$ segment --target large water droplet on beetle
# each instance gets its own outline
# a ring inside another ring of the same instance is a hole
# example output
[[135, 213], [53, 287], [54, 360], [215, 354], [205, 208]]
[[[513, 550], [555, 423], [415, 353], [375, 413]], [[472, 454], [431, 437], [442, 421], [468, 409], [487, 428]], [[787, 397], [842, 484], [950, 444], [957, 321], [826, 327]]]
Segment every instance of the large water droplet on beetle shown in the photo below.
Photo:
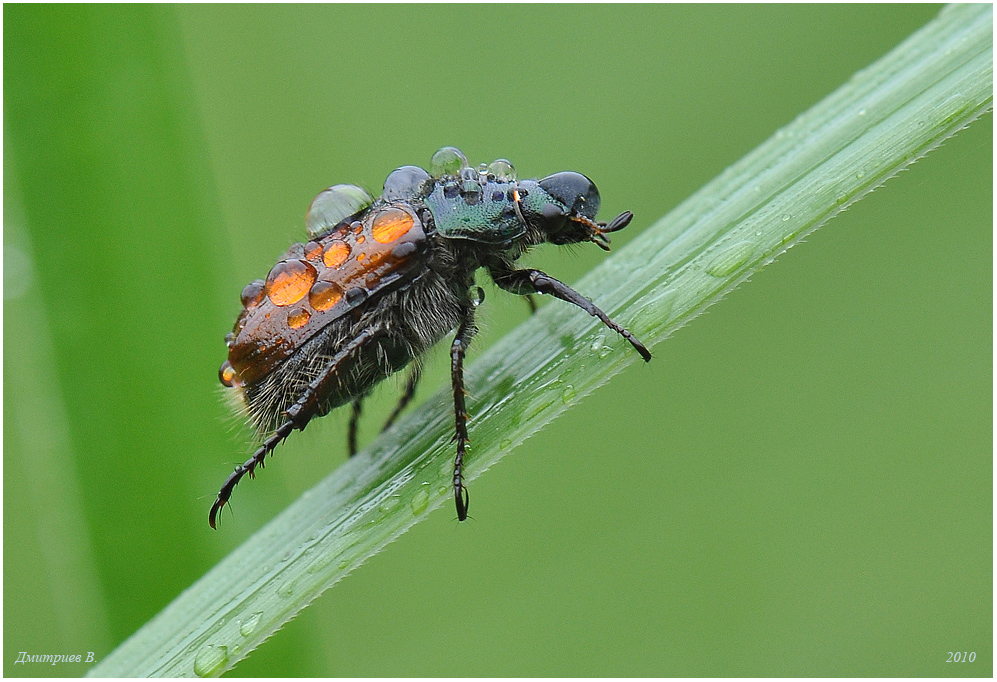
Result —
[[516, 173], [512, 163], [505, 159], [498, 159], [489, 164], [487, 169], [488, 173], [493, 174], [498, 182], [510, 182], [516, 180]]
[[228, 647], [208, 644], [204, 646], [197, 652], [194, 662], [194, 673], [200, 677], [204, 677], [211, 676], [221, 671], [228, 661]]
[[377, 214], [372, 223], [372, 235], [377, 242], [385, 244], [395, 241], [406, 234], [414, 224], [414, 219], [408, 212], [396, 207], [387, 207]]
[[410, 165], [401, 167], [393, 171], [386, 179], [383, 186], [382, 199], [386, 201], [409, 201], [418, 196], [427, 182], [431, 180], [430, 174], [422, 168]]
[[268, 276], [265, 287], [266, 292], [270, 299], [275, 305], [284, 306], [295, 303], [303, 298], [309, 291], [317, 278], [317, 272], [311, 264], [301, 260], [287, 260], [279, 263], [272, 268]]
[[343, 296], [342, 288], [332, 282], [320, 281], [315, 283], [311, 289], [309, 295], [309, 302], [314, 309], [321, 312], [329, 309], [335, 305]]
[[344, 184], [331, 187], [318, 194], [313, 201], [306, 215], [306, 227], [310, 237], [314, 237], [335, 226], [347, 218], [358, 213], [373, 203], [373, 198], [363, 189], [357, 186]]
[[351, 253], [351, 247], [343, 241], [336, 240], [328, 245], [323, 256], [323, 261], [326, 266], [330, 268], [337, 268], [345, 262]]
[[447, 146], [440, 149], [433, 155], [430, 166], [430, 171], [432, 176], [438, 178], [447, 175], [458, 175], [462, 169], [468, 166], [467, 160], [463, 153], [458, 149], [454, 147]]

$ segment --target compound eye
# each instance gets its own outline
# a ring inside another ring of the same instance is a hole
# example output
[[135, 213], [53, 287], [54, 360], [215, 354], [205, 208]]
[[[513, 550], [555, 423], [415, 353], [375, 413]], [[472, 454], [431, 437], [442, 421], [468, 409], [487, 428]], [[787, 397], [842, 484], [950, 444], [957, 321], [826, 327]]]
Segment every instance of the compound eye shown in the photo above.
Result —
[[309, 236], [314, 238], [348, 218], [364, 210], [373, 204], [373, 198], [363, 189], [354, 185], [344, 184], [331, 187], [318, 194], [312, 202], [306, 215], [306, 226]]
[[567, 210], [576, 215], [580, 215], [594, 219], [599, 210], [600, 198], [598, 190], [592, 181], [580, 173], [569, 171], [563, 171], [547, 177], [539, 181], [539, 185], [555, 199], [561, 202]]
[[422, 168], [410, 165], [398, 168], [391, 173], [384, 182], [382, 197], [385, 201], [410, 201], [419, 195], [427, 181], [431, 180], [430, 174]]

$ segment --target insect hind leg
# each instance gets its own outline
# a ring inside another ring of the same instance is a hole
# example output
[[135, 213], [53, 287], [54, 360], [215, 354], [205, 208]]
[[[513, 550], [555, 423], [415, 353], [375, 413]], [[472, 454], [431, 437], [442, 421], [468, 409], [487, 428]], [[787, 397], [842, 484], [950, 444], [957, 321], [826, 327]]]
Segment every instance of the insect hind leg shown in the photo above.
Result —
[[336, 354], [322, 370], [317, 377], [308, 384], [297, 399], [285, 412], [286, 419], [254, 454], [251, 458], [241, 465], [226, 479], [209, 513], [209, 525], [215, 529], [218, 511], [228, 502], [235, 487], [247, 473], [254, 477], [256, 466], [262, 466], [267, 455], [294, 430], [303, 430], [312, 418], [320, 412], [323, 403], [329, 396], [335, 387], [344, 364], [351, 359], [364, 345], [373, 341], [384, 334], [380, 328], [369, 328], [360, 333], [341, 349]]
[[395, 407], [383, 426], [381, 431], [383, 432], [390, 428], [413, 398], [422, 373], [421, 368], [418, 364], [415, 364], [409, 374], [403, 393]]
[[234, 472], [224, 482], [209, 513], [209, 524], [212, 529], [216, 528], [217, 513], [223, 508], [230, 498], [235, 487], [245, 475], [249, 474], [251, 478], [255, 477], [255, 470], [257, 466], [264, 467], [266, 456], [271, 453], [283, 440], [287, 438], [294, 429], [294, 424], [290, 421], [286, 421], [268, 438], [264, 442], [254, 455], [241, 465], [237, 466]]
[[359, 421], [362, 413], [363, 397], [353, 399], [351, 406], [351, 415], [348, 428], [347, 441], [349, 457], [355, 456], [358, 450], [357, 440]]

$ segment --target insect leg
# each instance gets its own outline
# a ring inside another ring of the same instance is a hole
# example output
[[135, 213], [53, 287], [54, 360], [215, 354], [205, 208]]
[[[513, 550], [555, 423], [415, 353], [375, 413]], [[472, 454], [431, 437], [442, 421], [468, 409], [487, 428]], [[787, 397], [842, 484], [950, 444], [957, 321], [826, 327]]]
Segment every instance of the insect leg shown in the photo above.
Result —
[[316, 414], [323, 399], [328, 395], [342, 365], [363, 345], [382, 333], [380, 329], [374, 328], [362, 332], [334, 356], [318, 377], [309, 384], [299, 398], [286, 412], [287, 420], [278, 427], [249, 460], [236, 468], [223, 484], [209, 513], [209, 525], [215, 529], [217, 514], [230, 498], [234, 488], [247, 473], [253, 478], [257, 464], [263, 467], [265, 457], [274, 450], [279, 443], [288, 437], [294, 429], [303, 430], [312, 416]]
[[474, 324], [474, 308], [466, 307], [462, 312], [462, 319], [451, 347], [451, 370], [454, 401], [455, 425], [454, 439], [457, 444], [457, 451], [454, 463], [453, 481], [456, 507], [459, 521], [467, 519], [469, 496], [463, 482], [463, 465], [468, 437], [466, 424], [468, 418], [465, 402], [465, 392], [463, 378], [463, 360], [470, 342], [477, 330]]
[[530, 310], [531, 315], [536, 313], [538, 309], [538, 306], [532, 294], [526, 294], [524, 298]]
[[645, 361], [650, 361], [651, 355], [645, 346], [628, 330], [611, 320], [604, 312], [585, 297], [567, 285], [541, 271], [534, 269], [514, 269], [505, 263], [497, 265], [489, 265], [489, 272], [498, 286], [509, 292], [521, 295], [534, 293], [548, 294], [575, 305], [601, 321], [608, 327], [623, 336], [637, 351]]
[[359, 349], [384, 333], [380, 328], [370, 328], [361, 332], [339, 351], [323, 369], [317, 377], [311, 381], [299, 398], [285, 411], [289, 419], [298, 430], [303, 430], [311, 419], [316, 413], [321, 402], [329, 396], [336, 381], [340, 380], [339, 373], [342, 365]]
[[348, 429], [348, 434], [347, 439], [349, 456], [352, 457], [357, 453], [357, 436], [359, 419], [362, 413], [362, 408], [363, 398], [359, 397], [352, 401], [352, 411]]
[[287, 438], [295, 427], [291, 421], [285, 421], [246, 462], [236, 467], [223, 484], [209, 513], [209, 524], [214, 530], [216, 526], [216, 517], [218, 512], [228, 501], [234, 488], [245, 474], [249, 474], [251, 478], [255, 477], [255, 469], [257, 465], [265, 466], [265, 457], [273, 451], [280, 442]]
[[392, 425], [414, 396], [418, 384], [421, 378], [421, 367], [417, 364], [415, 364], [409, 374], [404, 391], [398, 403], [386, 421], [382, 429], [382, 432], [388, 429]]

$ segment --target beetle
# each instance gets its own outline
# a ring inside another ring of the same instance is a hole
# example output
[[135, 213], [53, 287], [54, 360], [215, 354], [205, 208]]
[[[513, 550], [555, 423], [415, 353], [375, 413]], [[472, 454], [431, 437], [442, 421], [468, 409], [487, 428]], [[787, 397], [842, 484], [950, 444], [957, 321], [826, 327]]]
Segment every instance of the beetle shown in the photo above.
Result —
[[412, 368], [400, 400], [384, 427], [390, 426], [414, 395], [419, 378], [419, 357], [450, 332], [456, 332], [450, 348], [456, 452], [453, 469], [453, 488], [458, 520], [467, 519], [469, 497], [462, 474], [468, 439], [463, 370], [464, 357], [475, 332], [476, 270], [485, 268], [497, 286], [516, 295], [548, 294], [579, 307], [625, 338], [647, 362], [652, 355], [636, 337], [575, 290], [540, 270], [516, 267], [516, 260], [531, 247], [545, 243], [560, 245], [591, 242], [609, 251], [609, 234], [625, 228], [633, 217], [627, 210], [608, 223], [595, 221], [601, 198], [593, 181], [578, 172], [564, 171], [536, 180], [517, 180], [513, 166], [504, 158], [472, 169], [460, 149], [445, 146], [433, 155], [429, 172], [417, 166], [401, 166], [388, 175], [378, 200], [356, 185], [337, 185], [324, 190], [312, 202], [305, 218], [309, 241], [292, 245], [264, 278], [248, 284], [241, 293], [242, 310], [227, 340], [228, 356], [218, 372], [222, 384], [230, 390], [256, 429], [263, 443], [223, 484], [208, 514], [211, 528], [242, 477], [265, 465], [265, 458], [295, 430], [303, 430], [311, 420], [348, 403], [353, 407], [347, 437], [350, 456], [356, 453], [356, 433], [364, 399], [380, 381], [411, 364]]

